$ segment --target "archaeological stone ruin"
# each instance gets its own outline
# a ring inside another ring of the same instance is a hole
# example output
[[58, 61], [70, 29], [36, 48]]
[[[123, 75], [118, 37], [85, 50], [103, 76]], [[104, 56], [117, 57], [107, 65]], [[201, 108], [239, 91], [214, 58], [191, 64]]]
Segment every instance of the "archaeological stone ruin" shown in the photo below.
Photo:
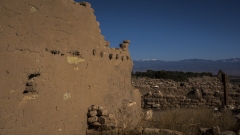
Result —
[[[128, 48], [131, 42], [127, 39], [123, 39], [119, 43], [119, 48], [110, 48], [110, 41], [106, 41], [99, 27], [100, 23], [98, 22], [90, 3], [86, 2], [74, 2], [74, 0], [0, 0], [0, 39], [1, 43], [0, 48], [0, 135], [76, 135], [107, 134], [118, 133], [125, 130], [137, 135], [157, 134], [166, 135], [182, 135], [182, 133], [168, 129], [162, 129], [147, 127], [142, 127], [139, 123], [147, 120], [151, 121], [154, 111], [161, 111], [175, 109], [195, 109], [199, 108], [218, 109], [223, 106], [223, 87], [221, 82], [215, 77], [189, 78], [189, 82], [176, 82], [172, 80], [141, 78], [131, 78], [133, 63]], [[228, 96], [228, 109], [237, 108], [238, 114], [240, 113], [240, 88], [236, 85], [228, 84], [229, 91]], [[210, 127], [200, 129], [201, 134], [220, 134], [220, 127]], [[238, 121], [240, 122], [240, 115]]]
[[[160, 110], [174, 109], [179, 108], [183, 108], [187, 109], [188, 108], [192, 109], [203, 108], [216, 109], [221, 108], [224, 104], [224, 97], [223, 86], [221, 82], [215, 77], [208, 77], [207, 76], [200, 78], [189, 78], [189, 82], [176, 82], [172, 80], [156, 79], [149, 79], [143, 78], [137, 79], [133, 79], [132, 82], [135, 87], [141, 89], [145, 89], [145, 92], [142, 92], [142, 101], [141, 107], [147, 109], [152, 108]], [[228, 85], [229, 92], [228, 95], [228, 106], [231, 108], [240, 108], [240, 88], [230, 83]]]
[[[114, 115], [115, 127], [131, 128], [137, 124], [141, 116], [141, 96], [138, 90], [133, 89], [131, 82], [131, 73], [133, 64], [128, 49], [130, 42], [129, 40], [120, 41], [121, 45], [117, 48], [110, 48], [110, 43], [106, 41], [101, 33], [94, 11], [89, 3], [85, 2], [75, 2], [72, 0], [16, 0], [11, 1], [7, 0], [0, 0], [0, 7], [0, 94], [0, 135], [15, 135], [19, 134], [34, 135], [51, 135], [55, 134], [60, 135], [85, 135], [88, 129], [88, 108], [93, 105], [103, 106], [107, 113]], [[105, 119], [100, 120], [103, 125]]]

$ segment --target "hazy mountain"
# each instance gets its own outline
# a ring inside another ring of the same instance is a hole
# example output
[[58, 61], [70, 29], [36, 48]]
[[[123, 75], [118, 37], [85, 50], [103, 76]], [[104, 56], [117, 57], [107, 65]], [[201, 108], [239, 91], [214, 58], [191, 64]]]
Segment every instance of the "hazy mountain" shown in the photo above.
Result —
[[133, 62], [134, 64], [133, 71], [137, 71], [156, 70], [161, 70], [176, 71], [180, 71], [189, 72], [187, 71], [194, 72], [212, 72], [213, 74], [217, 74], [220, 69], [222, 70], [229, 75], [236, 75], [240, 76], [240, 58], [232, 58], [228, 59], [216, 60], [194, 59], [188, 59], [177, 61], [171, 61], [155, 60], [157, 59], [152, 60], [148, 59], [142, 60], [134, 60]]

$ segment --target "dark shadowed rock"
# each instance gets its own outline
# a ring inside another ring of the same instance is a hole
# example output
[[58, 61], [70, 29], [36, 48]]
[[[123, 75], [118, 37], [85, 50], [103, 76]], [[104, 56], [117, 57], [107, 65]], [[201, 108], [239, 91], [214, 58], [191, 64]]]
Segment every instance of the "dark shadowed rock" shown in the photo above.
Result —
[[90, 116], [87, 120], [88, 123], [93, 123], [98, 121], [98, 117], [96, 116], [92, 116], [91, 118]]
[[222, 131], [224, 132], [220, 132], [219, 135], [236, 135], [236, 133], [232, 131]]
[[160, 129], [160, 134], [158, 135], [185, 135], [181, 132], [168, 129]]

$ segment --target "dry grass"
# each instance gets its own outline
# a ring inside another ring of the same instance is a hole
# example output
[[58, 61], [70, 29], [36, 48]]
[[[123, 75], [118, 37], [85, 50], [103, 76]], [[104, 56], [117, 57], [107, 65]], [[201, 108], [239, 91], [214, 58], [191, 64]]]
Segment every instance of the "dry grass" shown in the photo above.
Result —
[[219, 126], [221, 130], [221, 131], [234, 130], [236, 126], [236, 121], [231, 112], [227, 111], [223, 113], [219, 116], [214, 115], [213, 110], [207, 109], [176, 109], [178, 110], [160, 111], [154, 111], [153, 119], [150, 121], [143, 121], [141, 124], [143, 127], [167, 129], [176, 130], [184, 133], [187, 135], [196, 135], [200, 127], [210, 128], [214, 126]]

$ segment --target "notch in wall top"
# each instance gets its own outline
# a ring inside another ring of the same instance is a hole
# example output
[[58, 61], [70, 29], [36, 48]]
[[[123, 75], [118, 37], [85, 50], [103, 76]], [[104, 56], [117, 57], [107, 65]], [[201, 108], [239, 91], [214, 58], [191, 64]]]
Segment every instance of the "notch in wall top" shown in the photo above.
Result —
[[81, 2], [75, 2], [82, 6], [89, 8], [91, 8], [91, 4], [87, 2], [83, 1]]
[[28, 76], [28, 80], [29, 80], [35, 77], [39, 77], [40, 75], [40, 73], [34, 73], [36, 74], [31, 74]]
[[130, 44], [130, 40], [124, 40], [123, 43], [127, 43]]
[[106, 41], [105, 44], [106, 47], [109, 47], [110, 46], [110, 42], [108, 41]]
[[125, 51], [127, 50], [130, 43], [130, 40], [124, 40], [123, 43], [122, 43], [119, 45], [122, 50]]

